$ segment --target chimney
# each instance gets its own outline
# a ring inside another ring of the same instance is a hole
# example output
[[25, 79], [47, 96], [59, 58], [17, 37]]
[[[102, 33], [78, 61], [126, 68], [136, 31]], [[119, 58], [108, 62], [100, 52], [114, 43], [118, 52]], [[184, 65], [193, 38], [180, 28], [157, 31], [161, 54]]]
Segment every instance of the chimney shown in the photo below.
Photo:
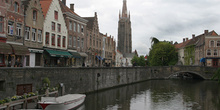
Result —
[[207, 35], [209, 31], [208, 30], [204, 30], [204, 34]]
[[192, 34], [192, 39], [196, 38], [195, 37], [195, 34]]
[[66, 7], [66, 0], [62, 0], [62, 2]]
[[70, 11], [71, 9], [74, 13], [74, 4], [70, 4]]
[[95, 12], [95, 18], [97, 16], [97, 12]]
[[188, 41], [188, 38], [186, 38], [186, 41]]
[[183, 42], [185, 42], [185, 38], [183, 38]]

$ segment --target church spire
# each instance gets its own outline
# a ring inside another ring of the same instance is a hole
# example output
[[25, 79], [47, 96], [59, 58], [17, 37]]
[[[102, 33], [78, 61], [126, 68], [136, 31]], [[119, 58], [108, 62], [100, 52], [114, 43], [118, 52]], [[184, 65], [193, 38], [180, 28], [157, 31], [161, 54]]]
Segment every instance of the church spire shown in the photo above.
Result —
[[127, 15], [127, 7], [126, 0], [123, 0], [123, 6], [122, 13], [122, 17], [127, 17], [125, 18], [129, 17]]

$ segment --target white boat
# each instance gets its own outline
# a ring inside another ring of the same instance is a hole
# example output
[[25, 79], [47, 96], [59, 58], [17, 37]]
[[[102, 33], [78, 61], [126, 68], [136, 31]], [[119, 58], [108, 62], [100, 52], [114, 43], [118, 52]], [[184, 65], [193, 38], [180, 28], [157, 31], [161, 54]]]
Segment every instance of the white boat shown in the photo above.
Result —
[[79, 106], [84, 102], [86, 95], [82, 94], [70, 94], [66, 95], [58, 97], [43, 97], [41, 98], [41, 102], [37, 102], [42, 106], [43, 110], [69, 110], [75, 108]]

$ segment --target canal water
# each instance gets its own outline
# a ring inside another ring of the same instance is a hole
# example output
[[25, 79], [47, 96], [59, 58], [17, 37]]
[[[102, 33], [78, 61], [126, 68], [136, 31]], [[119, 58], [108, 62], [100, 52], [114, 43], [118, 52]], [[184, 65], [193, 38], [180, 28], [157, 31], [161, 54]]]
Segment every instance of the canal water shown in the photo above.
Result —
[[98, 91], [94, 93], [88, 94], [87, 95], [85, 102], [78, 110], [220, 110], [220, 85], [216, 82], [212, 81], [190, 80], [153, 80], [131, 85], [125, 86], [120, 87], [103, 91]]

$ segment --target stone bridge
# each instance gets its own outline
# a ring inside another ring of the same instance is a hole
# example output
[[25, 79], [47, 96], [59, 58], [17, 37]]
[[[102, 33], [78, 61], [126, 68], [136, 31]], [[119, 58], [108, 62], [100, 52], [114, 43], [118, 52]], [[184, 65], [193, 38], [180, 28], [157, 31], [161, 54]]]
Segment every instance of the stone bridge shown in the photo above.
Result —
[[177, 74], [185, 73], [189, 74], [194, 77], [192, 78], [205, 79], [211, 79], [213, 76], [215, 72], [218, 68], [211, 67], [195, 66], [166, 66], [162, 67], [163, 66], [159, 67], [151, 67], [147, 68], [150, 69], [151, 73], [151, 79], [156, 79], [160, 78], [164, 79], [165, 77], [165, 79], [170, 78], [174, 75], [179, 75]]

